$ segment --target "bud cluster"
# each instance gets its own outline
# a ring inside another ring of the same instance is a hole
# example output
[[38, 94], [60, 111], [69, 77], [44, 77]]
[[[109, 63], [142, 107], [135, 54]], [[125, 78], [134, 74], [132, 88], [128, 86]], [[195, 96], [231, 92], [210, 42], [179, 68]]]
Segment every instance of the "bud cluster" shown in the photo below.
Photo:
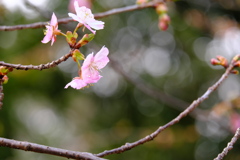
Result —
[[13, 71], [13, 68], [10, 67], [0, 66], [0, 78], [4, 85], [5, 84], [8, 82], [8, 78], [7, 75], [8, 73]]
[[[73, 20], [78, 22], [73, 32], [67, 30], [66, 34], [62, 33], [58, 28], [58, 23], [57, 18], [53, 12], [53, 14], [50, 23], [46, 27], [45, 36], [42, 41], [42, 43], [47, 43], [51, 41], [51, 46], [56, 41], [57, 35], [62, 35], [66, 37], [66, 40], [72, 50], [72, 57], [74, 61], [78, 64], [78, 77], [73, 78], [73, 80], [64, 87], [66, 88], [70, 87], [77, 89], [79, 89], [87, 87], [93, 83], [97, 83], [101, 79], [100, 70], [106, 66], [109, 61], [108, 55], [109, 51], [104, 45], [101, 50], [95, 55], [92, 53], [86, 57], [81, 53], [79, 49], [83, 46], [87, 44], [92, 41], [96, 33], [96, 30], [100, 30], [104, 28], [104, 22], [100, 21], [94, 19], [94, 15], [92, 13], [90, 9], [84, 6], [80, 6], [77, 0], [74, 0], [73, 4], [76, 14], [72, 13], [67, 13]], [[82, 38], [78, 42], [77, 39], [78, 37], [77, 30], [82, 27], [84, 31], [86, 27], [92, 33], [88, 34], [84, 34]], [[79, 61], [83, 61], [82, 67]]]
[[168, 8], [165, 3], [159, 3], [158, 5], [157, 3], [156, 10], [157, 14], [159, 15], [159, 19], [158, 26], [160, 30], [167, 30], [171, 20], [170, 19], [169, 15], [167, 14], [168, 10]]
[[[229, 65], [228, 61], [225, 57], [221, 56], [217, 56], [215, 60], [214, 58], [212, 59], [211, 60], [211, 64], [214, 65], [220, 65], [224, 67], [225, 68], [227, 68]], [[234, 68], [239, 68], [240, 66], [240, 55], [237, 55], [233, 58]], [[238, 71], [234, 69], [230, 72], [233, 74], [239, 74], [239, 71]]]

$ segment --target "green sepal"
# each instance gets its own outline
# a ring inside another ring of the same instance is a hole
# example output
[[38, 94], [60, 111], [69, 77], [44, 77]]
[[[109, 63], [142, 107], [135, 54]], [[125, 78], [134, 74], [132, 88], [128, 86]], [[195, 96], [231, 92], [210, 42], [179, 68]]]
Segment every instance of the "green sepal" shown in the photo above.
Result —
[[85, 58], [83, 54], [77, 49], [75, 49], [72, 54], [72, 57], [75, 62], [78, 62], [78, 60], [84, 60]]
[[9, 67], [1, 66], [0, 69], [0, 75], [6, 75], [10, 72], [13, 71], [13, 68]]
[[76, 32], [72, 33], [71, 31], [67, 31], [66, 35], [66, 39], [68, 43], [70, 46], [71, 47], [75, 46], [77, 37], [78, 37], [78, 34]]
[[8, 80], [8, 79], [7, 75], [4, 75], [2, 79], [3, 80], [3, 84], [7, 84]]
[[93, 40], [95, 35], [91, 33], [92, 34], [85, 34], [80, 41], [76, 44], [76, 48], [79, 48], [85, 45], [91, 41]]

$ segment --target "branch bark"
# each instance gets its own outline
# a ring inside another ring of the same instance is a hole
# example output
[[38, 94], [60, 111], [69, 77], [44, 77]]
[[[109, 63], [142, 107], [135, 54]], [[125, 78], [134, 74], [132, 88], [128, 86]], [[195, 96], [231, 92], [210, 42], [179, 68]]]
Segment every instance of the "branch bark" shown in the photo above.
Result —
[[229, 66], [221, 77], [215, 84], [208, 88], [208, 90], [200, 97], [196, 100], [192, 102], [192, 104], [188, 107], [175, 118], [166, 124], [162, 126], [160, 126], [157, 130], [143, 138], [134, 142], [130, 143], [126, 143], [126, 144], [122, 146], [111, 150], [107, 150], [98, 154], [95, 154], [99, 157], [103, 157], [107, 155], [116, 154], [118, 154], [126, 151], [136, 147], [140, 145], [150, 141], [154, 139], [159, 134], [164, 130], [169, 127], [179, 122], [182, 118], [186, 116], [191, 112], [205, 100], [206, 100], [213, 91], [217, 89], [222, 82], [227, 78], [234, 66], [235, 61], [233, 59]]
[[218, 153], [218, 156], [213, 160], [222, 160], [228, 153], [232, 148], [233, 150], [233, 146], [240, 137], [240, 128], [238, 128], [235, 133], [235, 134], [231, 140], [223, 150], [219, 155]]
[[[153, 7], [158, 3], [164, 2], [167, 0], [156, 0], [140, 5], [133, 5], [119, 8], [113, 9], [110, 10], [105, 12], [99, 13], [94, 14], [94, 17], [97, 19], [105, 17], [112, 15], [121, 13], [128, 12], [145, 8], [149, 8]], [[0, 31], [10, 31], [26, 29], [32, 29], [45, 27], [47, 24], [47, 22], [36, 22], [38, 23], [26, 24], [11, 26], [0, 26]], [[70, 22], [74, 20], [71, 18], [61, 18], [63, 19], [58, 19], [58, 23], [61, 24], [65, 24]]]
[[4, 66], [13, 68], [19, 70], [40, 70], [52, 68], [56, 66], [62, 62], [67, 60], [68, 58], [72, 56], [72, 51], [74, 50], [71, 50], [71, 51], [58, 59], [51, 62], [45, 64], [35, 65], [27, 65], [17, 64], [5, 63], [4, 61], [0, 61], [0, 66]]
[[62, 157], [74, 159], [81, 160], [106, 160], [102, 158], [100, 158], [91, 153], [85, 152], [81, 152], [73, 151], [57, 148], [41, 145], [33, 143], [26, 142], [13, 140], [4, 138], [0, 138], [0, 146], [12, 148], [18, 149], [26, 151], [30, 151], [40, 153], [48, 154]]

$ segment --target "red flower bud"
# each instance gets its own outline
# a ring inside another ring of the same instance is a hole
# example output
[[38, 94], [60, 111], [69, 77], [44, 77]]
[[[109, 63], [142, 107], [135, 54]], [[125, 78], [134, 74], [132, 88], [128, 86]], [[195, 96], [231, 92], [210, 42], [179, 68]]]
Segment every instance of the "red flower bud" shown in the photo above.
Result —
[[214, 65], [220, 65], [220, 62], [219, 61], [215, 59], [211, 59], [211, 64]]
[[235, 74], [239, 74], [239, 71], [235, 70], [233, 70], [229, 73]]
[[158, 26], [160, 30], [167, 30], [170, 22], [170, 17], [166, 14], [162, 14], [164, 15], [159, 16], [159, 21]]
[[159, 29], [164, 31], [168, 29], [168, 23], [162, 22], [164, 21], [159, 21], [158, 25]]

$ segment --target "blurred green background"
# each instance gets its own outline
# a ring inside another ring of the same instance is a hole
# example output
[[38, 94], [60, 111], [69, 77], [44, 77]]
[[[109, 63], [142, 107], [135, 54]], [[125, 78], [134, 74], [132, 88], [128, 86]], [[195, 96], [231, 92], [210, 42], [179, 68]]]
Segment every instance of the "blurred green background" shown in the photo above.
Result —
[[[182, 0], [184, 1], [168, 2], [169, 12], [171, 23], [167, 31], [159, 31], [158, 26], [158, 16], [153, 8], [144, 9], [110, 16], [100, 19], [105, 22], [105, 29], [98, 31], [93, 41], [80, 49], [86, 55], [92, 52], [97, 53], [103, 45], [109, 48], [110, 56], [113, 60], [101, 73], [104, 77], [95, 85], [83, 90], [64, 89], [65, 85], [70, 82], [73, 77], [77, 76], [77, 64], [70, 59], [55, 68], [41, 71], [21, 71], [15, 70], [8, 75], [9, 81], [4, 87], [4, 104], [0, 114], [0, 136], [7, 138], [36, 143], [72, 150], [97, 153], [120, 146], [128, 142], [132, 142], [144, 137], [174, 118], [189, 104], [200, 96], [223, 74], [224, 70], [220, 67], [212, 67], [209, 60], [217, 55], [222, 55], [229, 59], [240, 51], [240, 33], [238, 26], [240, 7], [240, 1], [236, 0], [225, 1], [221, 0], [210, 1], [206, 0]], [[240, 89], [239, 84], [240, 80], [238, 75], [231, 75], [225, 83], [204, 102], [194, 114], [183, 119], [177, 124], [167, 129], [152, 141], [121, 154], [106, 156], [105, 158], [114, 160], [129, 159], [153, 160], [157, 159], [170, 160], [202, 160], [213, 159], [226, 145], [240, 123], [240, 117], [238, 113]], [[58, 36], [56, 42], [52, 47], [48, 44], [42, 44], [43, 34], [43, 28], [3, 32], [5, 31], [0, 31], [0, 61], [17, 64], [32, 64], [36, 65], [49, 62], [58, 58], [67, 53], [69, 49], [64, 37]], [[15, 2], [0, 0], [0, 25], [15, 25], [49, 21], [53, 11], [59, 19], [67, 17], [69, 0], [60, 0], [30, 1], [34, 6], [26, 5], [23, 0]], [[54, 156], [22, 151], [4, 147], [0, 147], [0, 160], [61, 160], [66, 159]], [[103, 0], [99, 1], [92, 1], [92, 13], [102, 12], [111, 9], [135, 4], [135, 0], [116, 1], [112, 0]], [[240, 145], [236, 144], [225, 159], [240, 159], [239, 149]], [[73, 30], [77, 23], [73, 22], [58, 26], [61, 31]], [[150, 97], [146, 90], [151, 91]], [[38, 7], [37, 11], [33, 6]], [[79, 35], [83, 32], [79, 30]], [[166, 94], [169, 98], [164, 97]]]

